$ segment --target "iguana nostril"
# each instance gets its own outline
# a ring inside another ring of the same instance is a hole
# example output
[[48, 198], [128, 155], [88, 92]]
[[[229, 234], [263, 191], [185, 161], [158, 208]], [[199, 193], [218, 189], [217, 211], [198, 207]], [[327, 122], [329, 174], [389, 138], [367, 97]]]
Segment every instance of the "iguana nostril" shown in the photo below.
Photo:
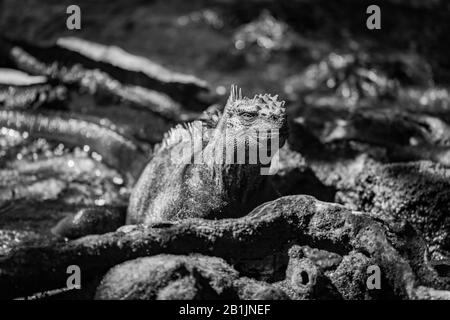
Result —
[[300, 276], [301, 280], [301, 284], [306, 285], [309, 283], [309, 276], [307, 272], [305, 271], [301, 271]]

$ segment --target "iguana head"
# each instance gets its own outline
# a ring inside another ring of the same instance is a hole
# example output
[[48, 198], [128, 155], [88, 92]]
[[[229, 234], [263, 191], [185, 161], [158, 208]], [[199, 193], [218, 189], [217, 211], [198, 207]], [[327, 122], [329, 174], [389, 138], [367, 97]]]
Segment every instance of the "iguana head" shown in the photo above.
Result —
[[[267, 165], [271, 158], [285, 142], [287, 138], [287, 125], [284, 101], [279, 101], [277, 96], [272, 96], [268, 94], [260, 94], [256, 95], [252, 98], [244, 97], [241, 90], [232, 85], [230, 95], [221, 118], [216, 128], [215, 139], [212, 140], [216, 150], [226, 150], [225, 153], [218, 152], [215, 156], [222, 155], [226, 157], [224, 160], [226, 164], [263, 164]], [[262, 161], [261, 155], [265, 156], [266, 160]]]
[[240, 172], [261, 168], [263, 172], [269, 167], [273, 157], [286, 141], [288, 133], [284, 101], [279, 101], [277, 96], [266, 94], [259, 94], [251, 98], [241, 96], [243, 91], [232, 85], [230, 96], [222, 114], [216, 107], [206, 111], [201, 121], [196, 121], [187, 125], [177, 127], [169, 132], [161, 144], [161, 148], [169, 148], [173, 154], [172, 158], [184, 164], [206, 164], [213, 168], [213, 172], [220, 171], [230, 172], [230, 169]]

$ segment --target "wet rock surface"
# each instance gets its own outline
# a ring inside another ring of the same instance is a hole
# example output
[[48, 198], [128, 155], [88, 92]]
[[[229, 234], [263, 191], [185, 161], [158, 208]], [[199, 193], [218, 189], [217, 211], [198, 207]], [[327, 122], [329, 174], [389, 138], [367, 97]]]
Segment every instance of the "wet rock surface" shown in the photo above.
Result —
[[221, 259], [210, 257], [194, 256], [190, 257], [163, 255], [153, 256], [129, 261], [115, 267], [106, 274], [97, 290], [96, 299], [160, 299], [164, 300], [175, 299], [189, 300], [194, 299], [214, 299], [235, 298], [232, 288], [233, 283], [238, 277], [238, 273]]
[[[181, 3], [171, 7], [164, 3], [117, 2], [106, 10], [103, 3], [81, 2], [86, 23], [76, 37], [57, 24], [65, 20], [65, 1], [49, 4], [50, 11], [38, 1], [27, 1], [26, 18], [17, 17], [10, 0], [0, 3], [0, 221], [0, 298], [24, 297], [78, 299], [450, 299], [450, 192], [450, 108], [448, 50], [448, 8], [443, 1], [388, 1], [381, 32], [369, 34], [359, 26], [367, 2], [347, 0], [338, 5], [327, 1], [252, 1], [252, 6], [236, 1]], [[123, 225], [131, 187], [152, 155], [152, 149], [174, 124], [199, 118], [202, 111], [223, 100], [231, 82], [239, 84], [250, 93], [279, 93], [286, 101], [290, 133], [287, 144], [281, 149], [279, 166], [270, 181], [278, 194], [241, 218], [216, 220], [192, 219], [146, 225]], [[79, 265], [83, 273], [82, 290], [65, 291], [68, 265]], [[374, 266], [380, 270], [380, 289], [371, 289], [367, 281]], [[424, 24], [411, 26], [409, 19]]]
[[52, 233], [67, 238], [72, 239], [79, 238], [86, 234], [103, 234], [109, 232], [114, 231], [125, 223], [125, 214], [124, 210], [102, 210], [100, 214], [99, 208], [91, 207], [90, 208], [82, 209], [72, 216], [67, 217], [58, 222], [58, 224], [52, 229]]
[[[195, 253], [222, 258], [236, 268], [241, 276], [245, 276], [245, 261], [261, 259], [262, 263], [268, 254], [278, 251], [283, 252], [287, 246], [297, 243], [311, 247], [326, 248], [327, 253], [295, 248], [289, 252], [289, 264], [280, 266], [285, 270], [285, 279], [272, 284], [291, 298], [317, 298], [317, 294], [333, 298], [340, 297], [366, 296], [367, 287], [361, 290], [362, 272], [367, 264], [376, 265], [382, 270], [383, 290], [375, 293], [383, 297], [410, 298], [421, 298], [423, 294], [418, 288], [432, 294], [431, 288], [440, 292], [448, 287], [431, 267], [426, 256], [426, 247], [418, 234], [407, 226], [394, 228], [374, 220], [367, 215], [352, 211], [340, 205], [322, 202], [307, 196], [287, 196], [260, 206], [245, 217], [237, 219], [213, 220], [192, 219], [171, 223], [142, 226], [126, 226], [113, 233], [86, 237], [63, 244], [57, 244], [16, 250], [0, 262], [2, 270], [0, 282], [7, 291], [2, 292], [2, 297], [28, 294], [41, 288], [49, 289], [61, 287], [66, 280], [64, 273], [66, 266], [76, 263], [83, 269], [87, 278], [95, 277], [122, 262], [142, 257], [160, 254], [186, 254]], [[134, 265], [160, 264], [163, 259], [169, 265], [170, 258], [158, 257], [128, 262], [110, 271], [103, 283], [107, 288], [118, 280], [116, 288], [129, 287], [133, 281], [128, 277], [140, 277], [139, 282], [146, 288], [149, 268], [143, 268], [141, 272], [126, 272]], [[197, 291], [201, 279], [193, 280], [189, 277], [171, 285], [190, 291]], [[351, 284], [338, 282], [346, 274], [350, 277], [359, 274]], [[169, 277], [172, 272], [169, 268], [167, 274], [163, 272], [161, 278], [151, 277], [155, 281]], [[349, 265], [349, 260], [356, 259], [359, 263]], [[104, 291], [116, 294], [114, 288]], [[187, 264], [182, 257], [181, 265]], [[254, 288], [256, 284], [250, 281], [250, 285]]]

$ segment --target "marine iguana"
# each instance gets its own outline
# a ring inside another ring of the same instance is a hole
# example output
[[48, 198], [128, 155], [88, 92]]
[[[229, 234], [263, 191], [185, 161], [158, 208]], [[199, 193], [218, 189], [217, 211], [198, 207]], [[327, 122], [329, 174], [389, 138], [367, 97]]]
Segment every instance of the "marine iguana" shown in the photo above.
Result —
[[[127, 217], [127, 224], [148, 223], [192, 217], [211, 218], [237, 217], [247, 213], [262, 201], [260, 190], [266, 177], [260, 173], [263, 166], [261, 150], [276, 138], [275, 150], [269, 150], [269, 161], [287, 139], [287, 125], [284, 105], [284, 101], [279, 101], [277, 96], [266, 94], [255, 95], [254, 98], [242, 97], [242, 91], [233, 85], [222, 115], [218, 111], [209, 114], [204, 121], [195, 121], [185, 126], [179, 125], [169, 132], [157, 148], [152, 159], [142, 173], [131, 194]], [[260, 153], [252, 160], [251, 152], [256, 150]]]
[[[155, 147], [152, 158], [141, 174], [131, 193], [126, 220], [126, 224], [150, 224], [189, 218], [217, 219], [243, 216], [256, 206], [266, 201], [272, 200], [277, 196], [270, 189], [270, 185], [264, 172], [275, 154], [287, 139], [287, 125], [284, 101], [279, 101], [277, 96], [266, 94], [256, 95], [252, 98], [242, 97], [242, 91], [233, 85], [223, 113], [216, 109], [207, 113], [205, 117], [185, 125], [178, 125], [166, 134], [161, 144]], [[54, 233], [65, 236], [71, 234], [74, 229], [81, 230], [80, 221], [99, 220], [97, 215], [102, 214], [101, 207], [94, 210], [81, 211], [73, 218], [67, 218], [53, 229]], [[269, 151], [265, 156], [268, 162], [264, 163], [260, 153], [270, 143]], [[258, 150], [258, 156], [252, 158], [252, 150]], [[84, 213], [90, 217], [83, 219]], [[244, 157], [238, 153], [244, 151]], [[88, 224], [85, 230], [91, 230]], [[83, 234], [77, 230], [78, 235]]]

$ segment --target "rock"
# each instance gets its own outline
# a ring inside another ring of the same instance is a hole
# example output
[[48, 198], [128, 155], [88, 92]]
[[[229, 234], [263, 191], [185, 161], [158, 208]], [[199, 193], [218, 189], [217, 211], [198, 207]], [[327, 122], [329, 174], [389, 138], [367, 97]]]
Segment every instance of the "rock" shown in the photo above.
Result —
[[257, 60], [260, 58], [267, 61], [274, 52], [281, 51], [287, 51], [292, 50], [298, 40], [298, 35], [284, 22], [275, 18], [269, 11], [265, 10], [260, 15], [258, 18], [248, 23], [243, 25], [237, 29], [233, 37], [234, 46], [237, 51], [245, 52], [246, 60], [250, 62]]
[[48, 244], [54, 243], [57, 239], [55, 237], [48, 235], [44, 235], [31, 231], [22, 230], [18, 230], [0, 229], [0, 257], [9, 254], [12, 250], [17, 248], [35, 245], [35, 243]]
[[319, 91], [321, 97], [326, 96], [335, 98], [346, 106], [350, 108], [362, 99], [369, 98], [378, 98], [383, 99], [395, 93], [396, 86], [396, 82], [392, 79], [380, 68], [376, 69], [372, 67], [373, 61], [366, 55], [343, 54], [331, 53], [321, 61], [308, 67], [299, 75], [294, 76], [286, 81], [285, 92], [295, 99], [310, 94], [318, 98]]
[[61, 85], [53, 85], [49, 83], [46, 77], [40, 76], [33, 76], [17, 70], [0, 68], [0, 106], [7, 109], [17, 109], [34, 110], [44, 105], [51, 108], [67, 108], [68, 97], [67, 96], [67, 88]]
[[[286, 280], [280, 283], [281, 286], [285, 288], [290, 295], [292, 299], [340, 299], [340, 295], [325, 275], [322, 270], [312, 259], [302, 257], [304, 254], [299, 246], [294, 246], [289, 252], [290, 260], [286, 272]], [[306, 248], [306, 252], [310, 253]]]
[[39, 114], [10, 110], [0, 110], [0, 126], [12, 129], [21, 132], [28, 132], [31, 137], [36, 138], [44, 138], [51, 141], [61, 142], [70, 145], [89, 146], [90, 150], [99, 154], [105, 163], [123, 173], [130, 185], [132, 185], [141, 172], [148, 159], [150, 152], [133, 137], [119, 133], [115, 128], [111, 128], [99, 119], [94, 119], [79, 115], [73, 115], [51, 112]]
[[103, 207], [98, 208], [93, 207], [89, 208], [83, 209], [74, 215], [64, 218], [52, 229], [52, 233], [66, 238], [73, 239], [92, 234], [101, 234], [114, 231], [125, 223], [125, 212], [121, 212], [116, 209], [109, 210]]
[[221, 259], [197, 255], [188, 256], [158, 255], [158, 256], [142, 258], [125, 262], [112, 268], [105, 276], [97, 290], [96, 299], [206, 299], [233, 298], [233, 280], [237, 279], [238, 273]]
[[247, 277], [243, 277], [238, 279], [234, 282], [234, 286], [236, 291], [238, 295], [240, 300], [286, 300], [290, 299], [288, 295], [285, 291], [286, 290], [276, 285], [273, 285], [263, 281], [258, 281]]
[[353, 205], [360, 210], [371, 213], [378, 218], [386, 221], [399, 220], [406, 220], [423, 233], [437, 259], [442, 255], [449, 257], [450, 247], [450, 218], [448, 214], [450, 207], [450, 170], [438, 164], [427, 161], [421, 161], [412, 163], [401, 163], [375, 166], [361, 172], [356, 181], [355, 190], [357, 195]]
[[299, 153], [283, 148], [280, 152], [280, 159], [281, 169], [273, 178], [276, 183], [284, 175], [289, 177], [289, 188], [283, 188], [283, 184], [279, 183], [278, 190], [286, 190], [290, 193], [303, 192], [305, 180], [314, 182], [307, 192], [322, 200], [334, 201], [345, 205], [355, 210], [366, 212], [388, 223], [406, 221], [423, 233], [432, 253], [432, 259], [448, 259], [450, 245], [448, 231], [450, 227], [450, 223], [446, 213], [450, 207], [450, 197], [447, 191], [450, 186], [450, 174], [448, 168], [440, 164], [429, 161], [421, 161], [394, 163], [384, 163], [363, 152], [359, 155], [353, 156], [348, 155], [347, 159], [333, 159], [329, 156], [323, 158], [301, 157]]
[[450, 292], [448, 291], [442, 290], [438, 290], [421, 286], [417, 289], [415, 298], [421, 300], [450, 300]]
[[[20, 43], [8, 40], [1, 40], [2, 46], [2, 54], [8, 57], [17, 68], [29, 73], [41, 75], [68, 85], [75, 85], [80, 89], [96, 95], [99, 99], [113, 98], [117, 101], [126, 102], [132, 106], [143, 109], [147, 109], [170, 119], [180, 121], [194, 118], [197, 112], [205, 108], [215, 100], [210, 92], [207, 83], [193, 76], [172, 72], [145, 58], [133, 55], [117, 47], [110, 47], [77, 38], [59, 38], [54, 45], [41, 46], [30, 43]], [[184, 109], [187, 105], [191, 110]]]
[[213, 300], [221, 298], [217, 294], [209, 285], [206, 280], [200, 276], [199, 278], [191, 276], [193, 277], [185, 277], [181, 279], [172, 281], [169, 285], [159, 291], [156, 299], [159, 300]]
[[313, 196], [323, 201], [334, 201], [335, 193], [336, 192], [335, 188], [324, 185], [322, 181], [320, 181], [311, 168], [307, 165], [305, 160], [300, 153], [291, 150], [289, 146], [285, 145], [279, 152], [279, 162], [273, 175], [269, 176], [270, 182], [278, 193], [282, 196], [300, 194], [305, 194]]
[[343, 258], [338, 254], [315, 248], [312, 248], [308, 246], [293, 246], [289, 251], [289, 256], [293, 259], [300, 259], [304, 257], [312, 261], [323, 272], [334, 269], [339, 265]]
[[[0, 285], [5, 289], [0, 292], [2, 296], [16, 297], [35, 292], [64, 286], [67, 265], [76, 264], [82, 269], [86, 277], [93, 277], [112, 267], [98, 289], [98, 298], [147, 298], [156, 299], [158, 293], [169, 284], [173, 274], [178, 281], [185, 275], [191, 278], [172, 285], [178, 287], [183, 286], [186, 297], [198, 297], [203, 277], [218, 295], [229, 297], [230, 291], [238, 298], [234, 281], [238, 279], [240, 270], [245, 270], [245, 262], [260, 259], [264, 264], [267, 256], [276, 253], [281, 254], [295, 243], [335, 254], [329, 255], [320, 251], [310, 252], [305, 248], [301, 250], [292, 250], [288, 265], [279, 265], [286, 269], [286, 278], [279, 283], [279, 288], [293, 298], [317, 298], [319, 293], [332, 293], [333, 284], [328, 278], [336, 264], [339, 256], [344, 257], [358, 251], [368, 258], [371, 264], [379, 266], [384, 278], [383, 295], [399, 299], [414, 299], [417, 286], [424, 286], [438, 290], [448, 290], [450, 286], [440, 280], [427, 259], [426, 247], [420, 237], [408, 223], [398, 225], [372, 219], [369, 215], [354, 211], [337, 204], [322, 202], [308, 196], [297, 195], [283, 197], [261, 205], [242, 218], [217, 220], [193, 219], [149, 225], [131, 225], [103, 235], [91, 235], [67, 243], [33, 247], [17, 250], [0, 260]], [[198, 256], [166, 256], [170, 254], [188, 255], [194, 253], [217, 257], [213, 258]], [[170, 287], [160, 295], [164, 297], [176, 296]], [[341, 262], [344, 274], [352, 274], [350, 266]], [[201, 274], [202, 278], [194, 278], [194, 270]], [[258, 290], [247, 289], [250, 297]], [[234, 270], [219, 257], [233, 265]]]
[[261, 289], [256, 291], [249, 299], [250, 300], [288, 300], [290, 299], [288, 295], [282, 290], [274, 287], [265, 287]]
[[358, 300], [371, 298], [366, 282], [368, 277], [367, 268], [372, 264], [369, 258], [363, 254], [358, 252], [353, 252], [344, 257], [341, 263], [336, 270], [331, 273], [330, 278], [332, 282], [344, 299], [353, 300]]

